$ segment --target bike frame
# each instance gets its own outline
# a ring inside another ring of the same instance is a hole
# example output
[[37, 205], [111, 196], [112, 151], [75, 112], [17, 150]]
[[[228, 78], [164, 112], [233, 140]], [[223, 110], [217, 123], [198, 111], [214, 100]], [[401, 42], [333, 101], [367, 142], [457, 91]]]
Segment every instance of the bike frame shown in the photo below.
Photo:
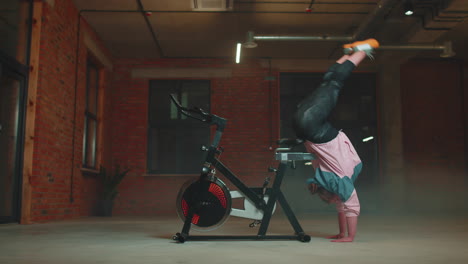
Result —
[[[256, 208], [264, 212], [260, 227], [256, 236], [221, 235], [215, 236], [190, 236], [189, 233], [194, 212], [192, 206], [185, 219], [182, 231], [176, 235], [181, 243], [187, 240], [236, 239], [253, 239], [257, 240], [268, 239], [296, 239], [305, 242], [310, 242], [310, 236], [306, 235], [303, 230], [288, 203], [280, 188], [288, 164], [288, 160], [281, 160], [278, 167], [275, 171], [276, 175], [271, 188], [267, 188], [264, 194], [264, 188], [260, 187], [248, 187], [226, 166], [217, 157], [222, 152], [219, 148], [219, 143], [221, 139], [227, 120], [221, 117], [207, 113], [198, 108], [188, 109], [181, 106], [173, 96], [171, 96], [173, 101], [181, 112], [187, 116], [216, 126], [216, 130], [211, 145], [208, 149], [205, 161], [203, 165], [200, 180], [204, 180], [214, 168], [235, 186], [236, 186], [241, 193], [254, 204]], [[274, 207], [274, 204], [278, 201], [287, 217], [295, 232], [295, 235], [266, 235]], [[263, 195], [268, 195], [268, 203], [263, 199]]]

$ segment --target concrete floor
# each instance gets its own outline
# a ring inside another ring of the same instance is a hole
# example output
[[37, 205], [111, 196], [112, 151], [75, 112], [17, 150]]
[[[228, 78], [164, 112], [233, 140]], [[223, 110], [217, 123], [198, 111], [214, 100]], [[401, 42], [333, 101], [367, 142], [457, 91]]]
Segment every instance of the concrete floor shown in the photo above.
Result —
[[[312, 238], [308, 244], [297, 241], [189, 241], [182, 244], [173, 242], [172, 236], [182, 228], [182, 223], [179, 219], [171, 217], [145, 218], [122, 217], [100, 218], [90, 218], [42, 224], [26, 225], [8, 224], [0, 226], [0, 263], [5, 264], [65, 263], [69, 264], [78, 263], [153, 263], [157, 264], [170, 263], [220, 263], [224, 264], [237, 263], [316, 263], [331, 264], [336, 263], [359, 264], [370, 263], [375, 264], [394, 263], [468, 263], [468, 216], [437, 217], [433, 215], [419, 216], [393, 216], [361, 215], [358, 229], [358, 235], [354, 243], [332, 243], [323, 237], [336, 233], [337, 225], [334, 213], [312, 216], [299, 216], [303, 228]], [[207, 235], [230, 234], [256, 234], [257, 230], [249, 229], [248, 224], [252, 221], [230, 217], [223, 226], [213, 231], [201, 233]], [[268, 234], [293, 234], [292, 229], [287, 221], [280, 214], [272, 220]], [[195, 231], [190, 234], [201, 234]]]

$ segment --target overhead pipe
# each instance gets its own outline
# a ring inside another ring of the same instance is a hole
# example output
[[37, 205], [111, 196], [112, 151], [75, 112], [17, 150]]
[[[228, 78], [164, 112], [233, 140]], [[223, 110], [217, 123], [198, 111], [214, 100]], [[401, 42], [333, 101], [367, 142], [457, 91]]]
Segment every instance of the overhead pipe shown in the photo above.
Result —
[[[293, 1], [295, 2], [288, 1], [284, 1], [280, 2], [276, 1], [236, 1], [236, 4], [298, 4], [302, 5], [311, 3], [309, 2], [311, 1]], [[319, 4], [328, 5], [373, 5], [377, 4], [373, 1], [365, 2], [342, 2], [344, 1], [338, 2], [323, 2], [319, 1], [312, 4], [317, 5], [321, 5]]]
[[352, 40], [352, 36], [329, 36], [325, 35], [323, 36], [254, 36], [255, 41], [256, 40], [267, 41], [290, 41], [288, 40], [297, 41], [348, 41]]
[[141, 1], [142, 0], [137, 0], [138, 8], [139, 10], [137, 11], [141, 12], [147, 26], [151, 34], [152, 39], [155, 44], [157, 49], [158, 49], [160, 57], [164, 58], [165, 57], [161, 46], [156, 33], [154, 30], [153, 26], [151, 24], [147, 15], [146, 16], [147, 11], [144, 10], [144, 7]]
[[[247, 31], [247, 40], [243, 44], [243, 48], [254, 48], [259, 45], [254, 40], [261, 41], [333, 41], [346, 42], [353, 41], [354, 37], [352, 36], [286, 36], [282, 35], [274, 36], [275, 35], [256, 36], [253, 31]], [[445, 58], [454, 56], [456, 54], [453, 50], [451, 41], [447, 41], [442, 45], [383, 45], [379, 46], [379, 50], [417, 50], [421, 51], [428, 50], [438, 50], [442, 51], [440, 56]]]
[[276, 35], [278, 36], [272, 35], [265, 35], [261, 36], [255, 35], [253, 31], [248, 31], [247, 34], [246, 40], [243, 44], [243, 47], [248, 48], [255, 48], [258, 44], [254, 40], [263, 41], [351, 41], [353, 37], [349, 36], [329, 36], [325, 35], [321, 36], [294, 36]]
[[356, 11], [352, 12], [348, 11], [327, 11], [319, 12], [307, 13], [303, 11], [235, 11], [237, 10], [231, 11], [220, 10], [208, 11], [204, 11], [182, 10], [124, 10], [99, 9], [84, 9], [80, 12], [101, 13], [139, 13], [143, 12], [160, 13], [178, 13], [183, 14], [187, 13], [196, 14], [211, 14], [216, 13], [239, 14], [286, 14], [309, 15], [318, 15], [331, 14], [344, 15], [342, 14], [351, 15], [366, 15], [370, 12]]
[[377, 18], [383, 15], [388, 8], [396, 2], [396, 0], [382, 0], [377, 4], [377, 8], [374, 9], [370, 15], [366, 18], [365, 22], [360, 25], [356, 31], [352, 36], [255, 36], [253, 31], [249, 31], [247, 34], [247, 40], [242, 46], [248, 48], [253, 48], [258, 47], [254, 40], [284, 40], [307, 41], [349, 41], [356, 40], [364, 36], [368, 32], [375, 22]]
[[445, 58], [452, 57], [456, 54], [453, 50], [452, 47], [452, 43], [451, 41], [447, 41], [442, 45], [381, 45], [378, 50], [405, 50], [409, 51], [413, 50], [418, 51], [424, 51], [439, 50], [443, 52], [439, 56]]

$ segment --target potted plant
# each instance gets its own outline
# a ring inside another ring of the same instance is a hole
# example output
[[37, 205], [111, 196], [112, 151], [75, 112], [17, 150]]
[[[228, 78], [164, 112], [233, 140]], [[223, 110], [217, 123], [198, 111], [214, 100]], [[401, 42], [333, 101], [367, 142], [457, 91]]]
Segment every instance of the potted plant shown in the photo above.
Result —
[[112, 216], [112, 212], [114, 201], [118, 194], [118, 187], [119, 185], [130, 170], [130, 169], [121, 170], [120, 166], [116, 165], [113, 172], [108, 172], [106, 168], [102, 166], [100, 167], [99, 178], [102, 184], [102, 191], [98, 203], [98, 213], [97, 211], [98, 216]]

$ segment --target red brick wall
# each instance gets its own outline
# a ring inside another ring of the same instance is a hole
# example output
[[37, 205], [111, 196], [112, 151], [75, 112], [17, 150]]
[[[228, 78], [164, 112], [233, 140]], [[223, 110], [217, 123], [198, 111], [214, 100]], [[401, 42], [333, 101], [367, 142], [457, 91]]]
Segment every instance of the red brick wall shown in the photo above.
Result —
[[[148, 67], [196, 67], [213, 68], [220, 67], [232, 69], [232, 78], [212, 78], [212, 111], [218, 115], [228, 118], [229, 122], [221, 145], [227, 149], [221, 159], [248, 184], [261, 185], [268, 174], [266, 169], [272, 162], [271, 140], [278, 138], [278, 101], [277, 82], [263, 80], [270, 73], [256, 61], [235, 65], [230, 60], [208, 59], [163, 59], [150, 61], [119, 60], [113, 72], [104, 72], [104, 109], [102, 121], [103, 137], [99, 150], [101, 163], [108, 167], [118, 162], [133, 169], [121, 186], [121, 193], [116, 202], [114, 214], [129, 215], [154, 215], [175, 213], [174, 203], [177, 192], [187, 177], [167, 177], [143, 176], [146, 172], [147, 134], [147, 103], [149, 79], [132, 79], [130, 75], [133, 68]], [[75, 66], [77, 42], [78, 13], [71, 1], [56, 1], [54, 6], [44, 5], [42, 27], [39, 78], [37, 92], [33, 175], [30, 180], [32, 187], [32, 221], [44, 221], [79, 217], [93, 214], [99, 188], [96, 177], [84, 176], [81, 171], [83, 120], [85, 93], [85, 75], [87, 51], [81, 34], [78, 58], [78, 81], [75, 101]], [[89, 33], [100, 46], [101, 50], [107, 51], [83, 19], [80, 31]], [[76, 100], [76, 118], [74, 106]], [[72, 147], [74, 130], [74, 147]], [[70, 201], [71, 195], [75, 201]]]
[[[253, 61], [239, 65], [232, 64], [231, 60], [207, 59], [162, 59], [153, 61], [133, 60], [119, 60], [116, 64], [113, 87], [113, 117], [112, 152], [114, 161], [118, 161], [132, 169], [129, 175], [124, 181], [120, 189], [120, 195], [116, 202], [114, 213], [118, 215], [150, 215], [175, 214], [175, 202], [177, 193], [180, 187], [188, 178], [180, 177], [142, 176], [146, 173], [147, 145], [147, 127], [149, 79], [132, 79], [131, 74], [132, 69], [148, 67], [185, 67], [214, 68], [220, 67], [232, 69], [232, 78], [211, 78], [211, 109], [214, 114], [228, 119], [228, 124], [220, 145], [226, 148], [221, 160], [235, 172], [247, 184], [260, 186], [267, 175], [267, 167], [272, 164], [273, 153], [269, 148], [271, 144], [271, 138], [275, 139], [279, 136], [278, 119], [278, 87], [276, 81], [265, 81], [264, 77], [269, 75], [267, 69], [262, 67], [258, 61]], [[273, 103], [270, 107], [270, 95]]]
[[[43, 221], [72, 218], [91, 214], [95, 203], [97, 191], [96, 177], [84, 177], [80, 171], [82, 154], [85, 88], [85, 75], [87, 51], [81, 36], [78, 58], [78, 83], [76, 87], [76, 61], [78, 17], [78, 11], [71, 1], [55, 1], [54, 7], [44, 3], [42, 22], [39, 62], [39, 74], [37, 90], [36, 117], [33, 162], [33, 176], [29, 179], [32, 186], [31, 221]], [[86, 32], [99, 41], [84, 21], [81, 25], [81, 33]], [[104, 82], [104, 89], [109, 89], [109, 85]], [[108, 73], [102, 76], [109, 81]], [[105, 107], [110, 110], [110, 103]], [[74, 132], [74, 147], [72, 147], [73, 137]], [[71, 195], [75, 201], [70, 201]], [[75, 87], [77, 88], [75, 101]]]

